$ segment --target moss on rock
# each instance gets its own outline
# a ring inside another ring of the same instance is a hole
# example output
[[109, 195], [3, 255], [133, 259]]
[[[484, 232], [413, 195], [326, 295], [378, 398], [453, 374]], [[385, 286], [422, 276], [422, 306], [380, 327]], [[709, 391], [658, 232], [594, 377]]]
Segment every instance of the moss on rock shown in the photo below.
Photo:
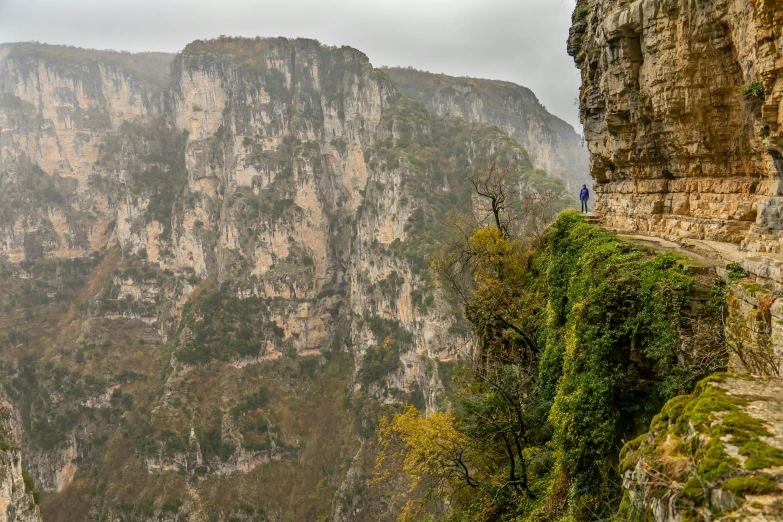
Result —
[[767, 494], [776, 491], [780, 481], [778, 466], [783, 466], [783, 450], [770, 444], [773, 434], [765, 424], [766, 420], [752, 415], [757, 409], [748, 408], [752, 402], [772, 400], [772, 397], [747, 397], [737, 391], [744, 389], [742, 385], [754, 381], [754, 377], [739, 377], [721, 373], [709, 377], [699, 382], [692, 394], [677, 397], [669, 401], [651, 423], [650, 433], [626, 444], [622, 451], [621, 471], [624, 475], [624, 484], [629, 491], [635, 492], [629, 499], [637, 498], [637, 508], [646, 509], [654, 502], [669, 502], [679, 512], [692, 514], [698, 521], [706, 509], [715, 514], [724, 513], [726, 509], [740, 506], [747, 495]]

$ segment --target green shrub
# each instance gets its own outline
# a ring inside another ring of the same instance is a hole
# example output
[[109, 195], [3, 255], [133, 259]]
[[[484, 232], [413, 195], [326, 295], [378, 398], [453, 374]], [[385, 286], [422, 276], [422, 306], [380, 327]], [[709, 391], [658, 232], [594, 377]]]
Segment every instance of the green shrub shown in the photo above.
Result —
[[195, 334], [190, 342], [179, 347], [176, 353], [178, 360], [188, 364], [205, 364], [212, 360], [226, 361], [239, 357], [255, 356], [259, 354], [261, 349], [261, 340], [269, 333], [277, 337], [285, 333], [277, 325], [265, 319], [267, 307], [263, 299], [253, 297], [241, 299], [225, 291], [218, 291], [207, 295], [186, 306], [180, 326], [179, 333], [186, 326]]
[[184, 503], [185, 502], [181, 499], [178, 498], [173, 500], [165, 500], [161, 505], [160, 509], [161, 513], [169, 513], [174, 514], [178, 512]]
[[358, 373], [358, 380], [366, 389], [370, 384], [380, 382], [387, 376], [398, 369], [401, 363], [399, 358], [400, 354], [396, 347], [392, 346], [381, 345], [368, 348], [363, 358], [361, 367]]
[[269, 393], [267, 387], [263, 387], [254, 393], [246, 396], [240, 404], [231, 409], [231, 413], [235, 419], [239, 418], [245, 412], [265, 407], [269, 401]]
[[345, 140], [341, 139], [334, 139], [331, 141], [331, 145], [337, 149], [340, 154], [344, 154], [346, 150], [347, 146], [347, 142]]
[[742, 95], [749, 96], [753, 96], [759, 98], [765, 98], [765, 90], [763, 84], [758, 80], [753, 80], [741, 88]]
[[25, 493], [33, 495], [34, 504], [40, 504], [40, 493], [35, 488], [34, 481], [32, 477], [26, 469], [22, 469], [22, 474], [25, 491]]
[[731, 263], [726, 267], [729, 280], [733, 282], [743, 278], [748, 277], [748, 273], [744, 269], [741, 264], [735, 262]]
[[216, 427], [208, 429], [197, 427], [196, 433], [200, 448], [205, 460], [208, 461], [215, 457], [225, 463], [234, 453], [236, 449], [233, 444], [222, 439], [221, 431], [220, 427]]

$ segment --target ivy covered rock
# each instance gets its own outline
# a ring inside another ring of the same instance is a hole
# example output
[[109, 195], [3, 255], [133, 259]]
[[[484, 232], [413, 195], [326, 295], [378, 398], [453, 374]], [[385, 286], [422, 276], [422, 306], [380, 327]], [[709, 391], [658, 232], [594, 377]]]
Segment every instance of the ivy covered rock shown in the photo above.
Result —
[[783, 515], [783, 407], [779, 401], [783, 391], [783, 382], [778, 379], [722, 374], [716, 374], [699, 382], [692, 394], [679, 396], [669, 401], [651, 423], [650, 431], [627, 443], [621, 453], [620, 469], [626, 491], [618, 514], [622, 520], [654, 520], [658, 522], [743, 519], [750, 520], [779, 520]]

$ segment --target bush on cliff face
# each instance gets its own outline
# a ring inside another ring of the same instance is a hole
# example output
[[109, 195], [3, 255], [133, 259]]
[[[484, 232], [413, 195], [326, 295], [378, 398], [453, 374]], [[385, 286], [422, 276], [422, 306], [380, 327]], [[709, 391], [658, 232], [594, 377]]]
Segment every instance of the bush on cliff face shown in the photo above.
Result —
[[400, 326], [399, 322], [377, 317], [367, 317], [366, 321], [376, 340], [376, 345], [369, 348], [364, 356], [362, 364], [357, 376], [359, 382], [366, 388], [372, 384], [380, 382], [400, 367], [400, 353], [410, 348], [412, 340], [412, 334]]
[[284, 333], [281, 328], [267, 318], [268, 310], [265, 300], [253, 297], [241, 299], [224, 290], [218, 290], [205, 296], [194, 304], [186, 305], [182, 323], [180, 327], [179, 338], [181, 342], [183, 328], [188, 328], [193, 338], [183, 343], [176, 352], [177, 360], [187, 364], [206, 364], [213, 360], [226, 361], [239, 358], [256, 357], [261, 353], [264, 339], [281, 339]]
[[[421, 417], [409, 411], [383, 425], [380, 467], [398, 465], [412, 477], [411, 499], [423, 489], [451, 496], [455, 511], [452, 520], [589, 520], [615, 513], [620, 498], [619, 451], [623, 441], [638, 435], [667, 399], [691, 389], [703, 370], [681, 350], [677, 335], [689, 320], [685, 315], [686, 297], [694, 283], [672, 254], [654, 254], [583, 221], [577, 213], [565, 213], [551, 226], [540, 245], [530, 252], [492, 226], [476, 230], [469, 243], [481, 251], [472, 270], [475, 285], [467, 307], [480, 342], [479, 355], [471, 368], [463, 368], [456, 402], [448, 417]], [[456, 442], [434, 461], [414, 458], [430, 440], [429, 429], [434, 437], [445, 429]], [[503, 295], [514, 305], [495, 310], [492, 298]]]
[[34, 480], [30, 474], [23, 467], [22, 474], [25, 492], [32, 495], [34, 500], [35, 504], [40, 504], [40, 493], [35, 488]]
[[745, 96], [754, 96], [758, 98], [764, 98], [765, 94], [765, 90], [763, 85], [759, 80], [755, 80], [750, 82], [741, 89], [741, 93]]

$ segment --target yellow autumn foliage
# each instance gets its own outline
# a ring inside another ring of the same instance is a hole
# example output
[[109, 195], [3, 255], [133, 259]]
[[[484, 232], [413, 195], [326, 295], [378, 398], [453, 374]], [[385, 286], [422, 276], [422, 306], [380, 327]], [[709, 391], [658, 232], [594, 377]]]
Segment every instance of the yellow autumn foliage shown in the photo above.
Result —
[[399, 521], [412, 520], [418, 515], [422, 506], [422, 499], [413, 493], [424, 484], [430, 493], [440, 496], [448, 495], [466, 485], [462, 472], [467, 469], [469, 454], [467, 437], [456, 428], [456, 417], [452, 411], [424, 413], [409, 405], [403, 413], [394, 415], [391, 419], [382, 418], [379, 425], [379, 439], [380, 450], [376, 458], [374, 483], [389, 479], [393, 470], [401, 470], [409, 481], [409, 487], [402, 495], [407, 498], [399, 517]]

